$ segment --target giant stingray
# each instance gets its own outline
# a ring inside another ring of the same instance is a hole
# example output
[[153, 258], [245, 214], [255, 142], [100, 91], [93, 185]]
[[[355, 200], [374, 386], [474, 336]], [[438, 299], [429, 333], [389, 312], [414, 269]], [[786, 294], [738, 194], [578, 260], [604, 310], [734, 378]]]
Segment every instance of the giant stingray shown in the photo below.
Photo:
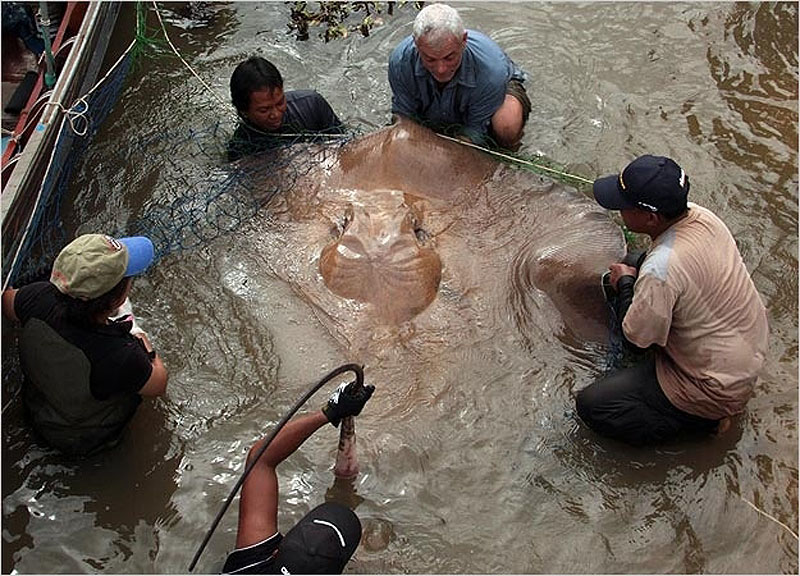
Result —
[[[303, 166], [272, 171], [253, 187], [282, 189], [248, 236], [257, 269], [269, 271], [312, 307], [315, 316], [343, 347], [348, 358], [362, 362], [391, 355], [399, 348], [413, 350], [415, 361], [424, 361], [460, 346], [475, 347], [498, 338], [519, 340], [527, 351], [535, 351], [539, 342], [556, 338], [571, 349], [606, 339], [606, 316], [599, 275], [624, 254], [624, 240], [620, 229], [598, 205], [569, 186], [497, 161], [483, 153], [441, 137], [413, 122], [403, 121], [338, 147], [306, 148], [300, 156], [293, 154], [293, 163], [302, 158]], [[256, 157], [247, 161], [252, 167], [265, 159]]]

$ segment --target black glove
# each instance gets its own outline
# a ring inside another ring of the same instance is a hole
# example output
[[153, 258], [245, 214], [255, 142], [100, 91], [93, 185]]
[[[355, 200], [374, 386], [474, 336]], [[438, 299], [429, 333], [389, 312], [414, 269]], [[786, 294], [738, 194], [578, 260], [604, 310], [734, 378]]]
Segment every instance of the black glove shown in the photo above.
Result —
[[338, 428], [340, 420], [345, 417], [359, 415], [364, 406], [375, 390], [374, 386], [368, 385], [357, 388], [355, 380], [349, 384], [343, 383], [334, 391], [328, 401], [327, 405], [322, 408], [323, 413], [325, 414], [331, 424]]
[[642, 251], [638, 251], [628, 252], [623, 259], [622, 263], [633, 267], [637, 269], [637, 271], [640, 269], [647, 255], [647, 251]]

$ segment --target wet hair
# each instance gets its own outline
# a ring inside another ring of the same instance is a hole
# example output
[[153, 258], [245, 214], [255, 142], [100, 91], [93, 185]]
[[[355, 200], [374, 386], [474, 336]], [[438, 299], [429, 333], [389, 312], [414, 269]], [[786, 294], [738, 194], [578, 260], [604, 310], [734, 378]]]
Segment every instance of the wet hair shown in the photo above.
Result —
[[461, 17], [455, 9], [445, 4], [431, 4], [423, 8], [414, 19], [412, 34], [415, 41], [423, 37], [430, 43], [435, 45], [447, 38], [454, 37], [461, 39], [466, 32]]
[[90, 326], [94, 324], [98, 315], [103, 312], [109, 311], [113, 311], [113, 306], [116, 301], [120, 300], [132, 281], [133, 277], [123, 277], [113, 288], [104, 294], [96, 298], [87, 300], [82, 300], [65, 295], [62, 295], [66, 305], [65, 314], [67, 320], [71, 323], [83, 326]]
[[248, 110], [250, 102], [250, 96], [252, 92], [265, 89], [272, 90], [283, 87], [283, 79], [277, 68], [270, 61], [258, 56], [253, 56], [237, 65], [231, 77], [230, 84], [231, 99], [234, 106], [240, 114]]

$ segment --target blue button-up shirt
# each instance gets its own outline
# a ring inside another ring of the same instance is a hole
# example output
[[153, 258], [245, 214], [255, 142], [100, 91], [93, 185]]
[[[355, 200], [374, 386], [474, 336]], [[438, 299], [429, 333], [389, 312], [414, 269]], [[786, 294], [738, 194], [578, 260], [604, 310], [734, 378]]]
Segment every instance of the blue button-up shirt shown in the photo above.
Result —
[[392, 52], [389, 62], [389, 80], [392, 90], [392, 113], [412, 118], [437, 128], [447, 125], [460, 125], [464, 134], [477, 143], [485, 142], [490, 126], [491, 118], [504, 101], [507, 83], [512, 77], [524, 81], [527, 75], [504, 52], [494, 41], [480, 31], [468, 30], [466, 47], [463, 51], [461, 65], [452, 79], [440, 89], [433, 77], [424, 67], [412, 36], [405, 38]]

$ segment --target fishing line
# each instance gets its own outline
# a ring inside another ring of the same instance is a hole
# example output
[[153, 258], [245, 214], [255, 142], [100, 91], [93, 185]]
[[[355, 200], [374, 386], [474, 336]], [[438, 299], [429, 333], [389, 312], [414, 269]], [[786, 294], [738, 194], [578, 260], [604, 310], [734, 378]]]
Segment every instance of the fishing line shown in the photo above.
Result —
[[356, 388], [363, 386], [363, 367], [353, 363], [341, 365], [333, 370], [307, 391], [283, 417], [275, 426], [256, 455], [246, 467], [244, 472], [235, 485], [218, 513], [188, 568], [189, 573], [193, 570], [202, 553], [226, 511], [252, 469], [280, 430], [303, 404], [324, 385], [332, 379], [341, 374], [350, 371], [354, 372], [356, 376]]

